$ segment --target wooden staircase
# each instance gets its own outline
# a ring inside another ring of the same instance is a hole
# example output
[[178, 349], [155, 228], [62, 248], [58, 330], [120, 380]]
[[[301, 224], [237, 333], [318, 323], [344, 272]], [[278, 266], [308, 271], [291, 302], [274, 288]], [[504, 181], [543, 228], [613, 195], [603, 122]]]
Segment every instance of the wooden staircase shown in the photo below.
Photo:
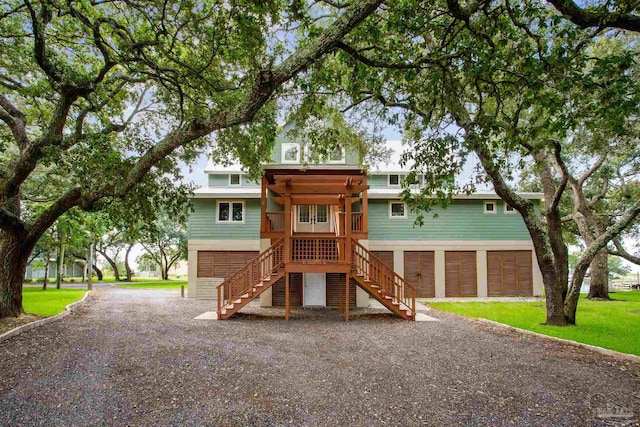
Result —
[[392, 312], [407, 320], [415, 320], [416, 311], [415, 306], [416, 289], [403, 278], [396, 273], [381, 260], [353, 239], [351, 259], [352, 267], [350, 275], [360, 286]]
[[245, 265], [239, 270], [223, 281], [217, 288], [217, 313], [219, 319], [227, 319], [238, 311], [284, 276], [284, 238], [281, 238], [265, 251]]
[[[348, 274], [362, 288], [393, 313], [407, 320], [415, 320], [415, 303], [416, 289], [377, 257], [360, 244], [355, 238], [351, 240], [351, 268]], [[218, 304], [217, 309], [218, 319], [227, 319], [237, 312], [271, 286], [285, 274], [284, 257], [284, 238], [281, 238], [268, 249], [245, 265], [238, 271], [222, 282], [217, 288]], [[341, 246], [337, 245], [339, 250]]]

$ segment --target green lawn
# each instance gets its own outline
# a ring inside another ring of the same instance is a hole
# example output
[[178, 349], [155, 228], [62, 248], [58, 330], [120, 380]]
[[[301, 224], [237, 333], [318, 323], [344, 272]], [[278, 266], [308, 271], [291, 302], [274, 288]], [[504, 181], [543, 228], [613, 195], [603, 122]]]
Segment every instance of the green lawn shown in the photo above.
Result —
[[187, 281], [183, 281], [167, 280], [169, 281], [153, 280], [155, 281], [140, 282], [124, 284], [116, 284], [117, 287], [129, 288], [148, 289], [180, 289], [181, 285], [187, 286]]
[[43, 317], [49, 317], [61, 313], [66, 305], [81, 299], [85, 295], [86, 290], [68, 289], [62, 289], [58, 290], [54, 288], [44, 291], [40, 288], [29, 288], [25, 287], [23, 290], [23, 307], [25, 312], [37, 315]]
[[582, 297], [578, 305], [577, 318], [577, 325], [566, 327], [547, 326], [540, 324], [545, 321], [545, 302], [453, 302], [431, 303], [427, 304], [437, 309], [473, 318], [483, 318], [543, 334], [606, 348], [625, 353], [640, 355], [640, 292], [619, 292], [609, 294], [614, 301], [601, 302], [588, 300]]

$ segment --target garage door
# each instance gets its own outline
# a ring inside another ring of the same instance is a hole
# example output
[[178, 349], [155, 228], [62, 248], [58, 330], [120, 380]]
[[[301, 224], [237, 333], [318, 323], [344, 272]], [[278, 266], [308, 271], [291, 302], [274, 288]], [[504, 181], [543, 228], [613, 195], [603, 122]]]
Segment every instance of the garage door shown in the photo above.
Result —
[[237, 271], [252, 259], [259, 255], [259, 251], [198, 251], [197, 278], [226, 278]]
[[445, 297], [473, 297], [477, 296], [477, 276], [476, 255], [476, 251], [447, 251], [445, 254]]
[[[290, 273], [290, 306], [302, 306], [302, 273]], [[274, 283], [272, 289], [272, 305], [275, 306], [284, 307], [286, 302], [286, 287], [285, 278], [283, 277]]]
[[[339, 307], [340, 297], [340, 292], [343, 292], [343, 299], [344, 297], [344, 292], [346, 277], [345, 273], [326, 273], [326, 303], [328, 307]], [[350, 281], [349, 294], [350, 307], [356, 307], [356, 287], [355, 280], [351, 279]]]
[[393, 270], [394, 266], [393, 259], [393, 251], [371, 251], [371, 253], [377, 257], [389, 267]]
[[487, 251], [487, 264], [488, 296], [492, 297], [505, 296], [533, 296], [532, 275], [532, 251]]
[[435, 280], [434, 251], [404, 251], [404, 279], [417, 288], [417, 296], [423, 298], [430, 298], [435, 297]]

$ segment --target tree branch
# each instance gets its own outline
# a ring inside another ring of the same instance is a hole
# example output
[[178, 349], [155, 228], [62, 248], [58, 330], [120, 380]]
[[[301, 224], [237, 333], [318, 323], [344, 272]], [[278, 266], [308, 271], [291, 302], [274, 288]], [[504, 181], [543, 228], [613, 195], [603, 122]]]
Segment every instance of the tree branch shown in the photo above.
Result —
[[607, 252], [611, 255], [617, 256], [626, 259], [626, 260], [635, 264], [640, 265], [640, 257], [635, 256], [627, 252], [622, 245], [619, 238], [613, 238], [612, 241], [617, 249], [616, 251], [610, 250]]
[[640, 32], [640, 16], [629, 14], [624, 14], [617, 12], [597, 12], [592, 9], [580, 8], [573, 0], [549, 0], [550, 3], [567, 18], [572, 22], [582, 28], [593, 27], [603, 27], [623, 29], [636, 32]]

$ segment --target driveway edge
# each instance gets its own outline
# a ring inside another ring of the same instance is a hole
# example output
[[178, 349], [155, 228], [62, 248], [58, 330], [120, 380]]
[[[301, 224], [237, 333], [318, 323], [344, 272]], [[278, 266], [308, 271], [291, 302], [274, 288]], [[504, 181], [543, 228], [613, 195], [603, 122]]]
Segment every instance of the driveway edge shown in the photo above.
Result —
[[616, 358], [638, 363], [640, 363], [640, 357], [632, 354], [624, 353], [596, 346], [551, 336], [523, 329], [518, 328], [505, 324], [483, 318], [476, 318], [475, 320], [481, 323], [484, 323], [500, 327], [521, 333], [551, 340], [590, 350], [602, 354]]
[[69, 315], [76, 306], [84, 302], [88, 296], [92, 291], [86, 291], [83, 297], [79, 300], [69, 304], [65, 307], [64, 311], [54, 316], [41, 319], [34, 322], [28, 323], [24, 325], [19, 326], [6, 332], [0, 336], [0, 343], [1, 343], [8, 339], [18, 335], [29, 330], [42, 326], [61, 319]]

